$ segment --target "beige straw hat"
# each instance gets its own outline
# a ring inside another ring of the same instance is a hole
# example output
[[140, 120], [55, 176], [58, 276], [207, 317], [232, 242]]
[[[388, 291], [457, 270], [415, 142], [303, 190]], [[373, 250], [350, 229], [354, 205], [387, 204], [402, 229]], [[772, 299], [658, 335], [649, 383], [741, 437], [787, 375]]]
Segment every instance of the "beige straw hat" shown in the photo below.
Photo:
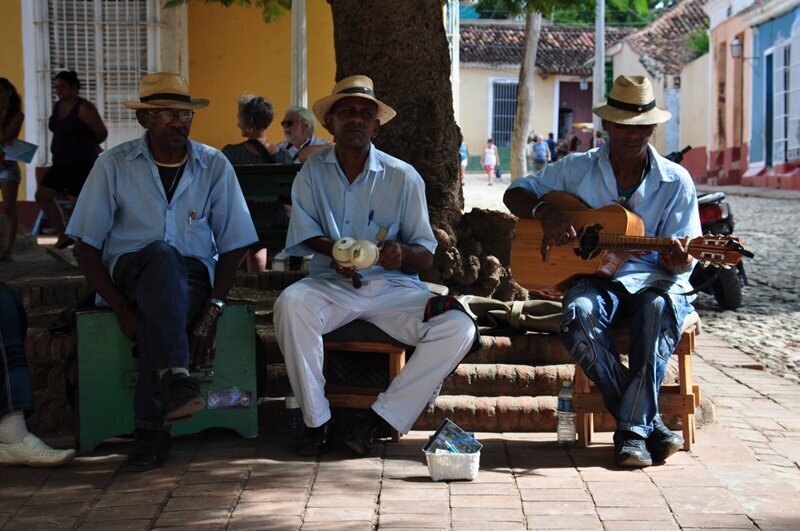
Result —
[[362, 75], [355, 75], [344, 78], [333, 87], [332, 94], [324, 97], [315, 102], [312, 107], [313, 112], [316, 117], [321, 123], [325, 124], [325, 117], [336, 102], [341, 99], [349, 97], [357, 97], [367, 99], [373, 101], [377, 104], [378, 108], [377, 118], [382, 125], [388, 122], [396, 115], [396, 111], [376, 98], [373, 86], [373, 82], [369, 77]]
[[159, 72], [144, 76], [140, 82], [139, 101], [124, 101], [123, 105], [128, 108], [136, 110], [145, 109], [156, 109], [165, 108], [187, 110], [192, 110], [206, 107], [210, 101], [206, 99], [192, 99], [190, 96], [188, 83], [184, 77], [178, 74]]
[[643, 76], [629, 76], [621, 75], [615, 79], [607, 100], [593, 105], [593, 112], [601, 118], [610, 122], [626, 125], [649, 125], [667, 122], [672, 116], [670, 112], [656, 107], [653, 89], [649, 79]]

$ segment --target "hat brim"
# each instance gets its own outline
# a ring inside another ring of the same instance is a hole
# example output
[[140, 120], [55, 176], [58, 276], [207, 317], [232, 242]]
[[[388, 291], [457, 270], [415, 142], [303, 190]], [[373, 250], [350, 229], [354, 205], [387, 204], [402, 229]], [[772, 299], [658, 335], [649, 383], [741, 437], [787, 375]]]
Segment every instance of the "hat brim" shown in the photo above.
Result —
[[352, 97], [366, 99], [377, 104], [378, 110], [376, 117], [379, 121], [381, 125], [385, 124], [396, 116], [396, 111], [392, 108], [375, 98], [365, 94], [354, 93], [352, 94], [337, 94], [326, 96], [316, 101], [312, 107], [312, 111], [319, 122], [324, 125], [326, 116], [334, 104], [341, 99]]
[[188, 102], [172, 100], [155, 100], [146, 103], [138, 101], [125, 101], [121, 104], [130, 109], [137, 110], [169, 109], [192, 110], [200, 109], [209, 105], [209, 99], [192, 99]]
[[608, 105], [607, 102], [604, 101], [593, 106], [593, 113], [599, 117], [610, 122], [625, 125], [652, 125], [664, 123], [670, 120], [672, 116], [671, 112], [656, 107], [648, 111], [641, 113], [633, 111], [626, 111]]

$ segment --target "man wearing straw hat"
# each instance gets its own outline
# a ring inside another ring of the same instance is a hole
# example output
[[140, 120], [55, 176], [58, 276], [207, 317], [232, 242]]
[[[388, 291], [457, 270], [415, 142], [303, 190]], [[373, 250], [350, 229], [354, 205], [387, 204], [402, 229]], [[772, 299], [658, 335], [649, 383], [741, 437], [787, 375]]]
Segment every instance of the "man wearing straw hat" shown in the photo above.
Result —
[[[564, 294], [561, 336], [562, 342], [601, 391], [606, 406], [616, 419], [617, 428], [614, 437], [616, 462], [621, 466], [640, 467], [663, 461], [682, 446], [683, 440], [665, 426], [658, 413], [658, 392], [665, 373], [667, 361], [678, 341], [684, 317], [692, 311], [691, 298], [681, 295], [692, 290], [688, 281], [693, 262], [679, 238], [699, 236], [701, 232], [694, 184], [685, 169], [660, 156], [648, 142], [658, 124], [668, 121], [672, 114], [656, 107], [652, 86], [647, 78], [638, 76], [618, 76], [606, 101], [593, 107], [609, 137], [607, 144], [588, 152], [566, 157], [536, 173], [516, 180], [505, 193], [504, 202], [514, 215], [541, 220], [545, 243], [562, 246], [576, 239], [576, 230], [557, 207], [539, 198], [551, 191], [563, 191], [575, 195], [593, 209], [618, 202], [644, 219], [646, 235], [672, 238], [669, 251], [639, 256], [625, 263], [613, 279], [582, 278], [573, 283]], [[630, 369], [621, 366], [609, 327], [621, 318], [630, 318]]]
[[187, 419], [206, 407], [197, 382], [189, 376], [188, 367], [199, 368], [213, 355], [216, 326], [246, 247], [258, 239], [231, 164], [218, 150], [188, 139], [195, 110], [208, 106], [208, 100], [191, 98], [187, 81], [178, 74], [154, 73], [141, 79], [139, 101], [127, 101], [122, 104], [136, 111], [136, 118], [146, 131], [140, 139], [118, 145], [102, 154], [93, 167], [66, 231], [77, 241], [76, 252], [81, 269], [98, 294], [111, 306], [125, 334], [138, 343], [139, 377], [134, 402], [135, 444], [123, 466], [127, 471], [143, 471], [162, 466], [170, 454], [171, 441], [168, 425]]
[[[286, 253], [303, 256], [315, 252], [308, 277], [286, 288], [273, 307], [277, 339], [284, 356], [290, 383], [301, 405], [306, 430], [296, 449], [301, 455], [318, 456], [330, 449], [333, 434], [330, 408], [324, 392], [322, 336], [356, 319], [369, 321], [403, 344], [416, 345], [414, 355], [367, 412], [356, 415], [344, 435], [344, 443], [360, 456], [370, 452], [377, 429], [386, 421], [399, 432], [408, 432], [442, 380], [456, 367], [472, 345], [476, 332], [472, 321], [464, 312], [452, 311], [426, 316], [426, 305], [432, 296], [417, 276], [431, 266], [436, 243], [428, 217], [424, 181], [412, 166], [377, 149], [371, 142], [381, 127], [395, 116], [395, 111], [376, 97], [371, 78], [358, 74], [338, 81], [331, 94], [313, 104], [314, 115], [334, 135], [335, 145], [311, 156], [298, 174], [292, 189], [293, 209], [287, 236]], [[332, 261], [334, 242], [345, 236], [381, 245], [377, 264], [357, 271]]]

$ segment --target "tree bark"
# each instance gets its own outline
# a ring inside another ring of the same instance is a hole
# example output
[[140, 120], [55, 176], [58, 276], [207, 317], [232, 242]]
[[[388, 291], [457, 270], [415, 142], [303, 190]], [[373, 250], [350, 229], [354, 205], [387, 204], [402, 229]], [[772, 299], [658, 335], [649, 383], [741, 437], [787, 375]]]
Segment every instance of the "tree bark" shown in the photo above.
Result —
[[434, 228], [454, 227], [460, 221], [463, 199], [459, 177], [458, 156], [461, 134], [454, 118], [450, 77], [450, 58], [443, 20], [442, 2], [438, 0], [416, 0], [412, 2], [376, 0], [328, 0], [332, 10], [334, 29], [334, 43], [337, 65], [337, 80], [356, 74], [366, 75], [373, 79], [377, 97], [397, 111], [397, 116], [380, 130], [375, 142], [378, 148], [413, 165], [425, 180], [430, 218]]
[[334, 29], [334, 45], [337, 64], [337, 80], [357, 73], [373, 78], [377, 97], [397, 110], [397, 116], [380, 130], [375, 142], [378, 148], [413, 165], [425, 180], [430, 221], [438, 244], [432, 268], [421, 276], [425, 280], [449, 286], [453, 294], [470, 293], [488, 296], [495, 295], [504, 299], [525, 298], [526, 293], [513, 280], [508, 269], [510, 242], [514, 224], [514, 217], [499, 212], [477, 211], [462, 217], [463, 195], [460, 184], [458, 148], [461, 142], [461, 134], [454, 117], [450, 76], [450, 58], [443, 20], [442, 0], [389, 1], [385, 0], [328, 0], [332, 10]]
[[541, 12], [535, 11], [527, 13], [526, 20], [526, 27], [523, 53], [519, 77], [517, 104], [511, 151], [511, 179], [527, 174], [527, 168], [526, 151], [530, 126], [532, 108], [535, 64], [542, 21]]

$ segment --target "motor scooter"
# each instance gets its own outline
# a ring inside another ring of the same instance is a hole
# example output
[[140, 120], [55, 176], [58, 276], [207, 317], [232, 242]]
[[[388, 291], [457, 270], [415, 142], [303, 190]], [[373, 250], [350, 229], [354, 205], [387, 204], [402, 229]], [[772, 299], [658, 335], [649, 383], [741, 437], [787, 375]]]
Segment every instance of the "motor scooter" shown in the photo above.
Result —
[[[691, 274], [690, 281], [693, 287], [713, 296], [721, 308], [725, 310], [735, 310], [739, 308], [742, 302], [742, 285], [748, 285], [747, 277], [742, 260], [737, 265], [729, 269], [698, 263]], [[732, 235], [734, 228], [734, 217], [730, 205], [726, 200], [726, 193], [717, 191], [698, 195], [698, 203], [701, 226], [704, 234]], [[670, 153], [665, 158], [679, 164], [687, 152], [692, 149], [690, 145], [682, 150]]]

